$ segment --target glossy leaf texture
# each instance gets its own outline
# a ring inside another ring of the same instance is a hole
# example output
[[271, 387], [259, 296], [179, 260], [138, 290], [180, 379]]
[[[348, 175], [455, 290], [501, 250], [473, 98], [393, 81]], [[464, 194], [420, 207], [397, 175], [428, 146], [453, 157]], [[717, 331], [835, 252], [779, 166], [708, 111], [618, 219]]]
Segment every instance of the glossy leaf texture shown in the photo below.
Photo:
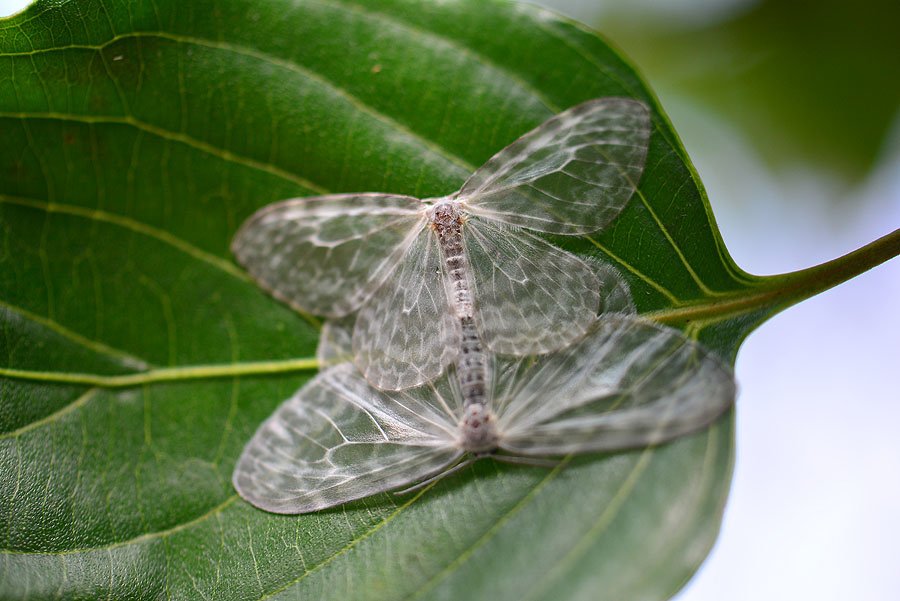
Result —
[[[717, 535], [733, 462], [733, 425], [729, 415], [703, 432], [654, 449], [572, 459], [554, 470], [482, 462], [412, 496], [381, 495], [318, 514], [275, 517], [239, 500], [229, 482], [234, 463], [258, 425], [313, 372], [270, 373], [266, 366], [315, 355], [317, 324], [261, 292], [233, 262], [227, 246], [238, 225], [257, 208], [279, 199], [327, 192], [378, 191], [427, 197], [452, 192], [493, 153], [555, 113], [591, 97], [637, 97], [652, 107], [654, 131], [639, 192], [611, 228], [599, 236], [551, 240], [576, 253], [613, 263], [629, 280], [639, 312], [680, 326], [730, 360], [747, 332], [778, 307], [770, 284], [740, 272], [726, 255], [703, 192], [674, 130], [636, 71], [592, 31], [531, 7], [473, 0], [426, 3], [392, 0], [44, 1], [0, 24], [0, 363], [0, 598], [7, 599], [401, 599], [666, 599], [681, 587], [703, 560]], [[220, 370], [178, 371], [198, 364], [226, 366]]]

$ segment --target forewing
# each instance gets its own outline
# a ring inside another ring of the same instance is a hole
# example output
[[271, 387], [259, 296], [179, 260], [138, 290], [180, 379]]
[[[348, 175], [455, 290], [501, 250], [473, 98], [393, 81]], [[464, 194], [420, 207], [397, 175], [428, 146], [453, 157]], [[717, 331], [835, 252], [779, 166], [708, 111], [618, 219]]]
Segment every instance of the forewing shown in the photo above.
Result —
[[400, 404], [388, 394], [371, 388], [351, 364], [342, 364], [320, 374], [279, 407], [260, 427], [243, 451], [233, 475], [233, 483], [241, 496], [256, 507], [276, 513], [293, 514], [315, 511], [413, 483], [441, 472], [462, 455], [455, 445], [454, 425], [425, 389], [416, 396], [406, 395]]
[[320, 370], [342, 363], [349, 362], [353, 360], [352, 341], [352, 333], [355, 320], [355, 314], [339, 319], [328, 320], [322, 326], [316, 351], [316, 356]]
[[341, 317], [357, 309], [391, 273], [400, 257], [425, 223], [421, 201], [411, 197], [385, 194], [339, 194], [289, 200], [266, 206], [250, 217], [241, 227], [233, 239], [231, 248], [237, 259], [260, 285], [277, 298], [298, 309], [330, 317]]
[[356, 363], [371, 384], [383, 390], [398, 390], [422, 384], [438, 377], [455, 357], [460, 338], [458, 321], [451, 314], [441, 273], [440, 251], [432, 231], [425, 228], [410, 246], [392, 277], [374, 293], [358, 314], [353, 333], [353, 350]]
[[617, 313], [630, 314], [635, 314], [636, 310], [628, 284], [619, 271], [607, 263], [589, 257], [586, 261], [597, 276], [600, 283], [600, 299], [599, 314]]
[[608, 451], [658, 444], [697, 430], [709, 424], [733, 404], [736, 388], [731, 369], [711, 352], [678, 331], [634, 316], [612, 315], [600, 318], [583, 340], [530, 366], [521, 361], [506, 367], [504, 379], [498, 392], [498, 421], [502, 434], [501, 448], [514, 453], [552, 455], [591, 451]]
[[541, 354], [566, 346], [585, 333], [595, 318], [600, 302], [600, 281], [591, 266], [574, 256], [521, 229], [498, 226], [473, 217], [465, 225], [465, 245], [473, 276], [476, 317], [485, 345], [495, 353], [517, 355]]
[[650, 112], [642, 102], [627, 98], [609, 97], [585, 102], [559, 114], [517, 140], [494, 156], [471, 176], [459, 193], [458, 198], [467, 203], [472, 213], [491, 219], [548, 233], [575, 235], [597, 231], [613, 220], [625, 206], [637, 187], [645, 162], [650, 134]]

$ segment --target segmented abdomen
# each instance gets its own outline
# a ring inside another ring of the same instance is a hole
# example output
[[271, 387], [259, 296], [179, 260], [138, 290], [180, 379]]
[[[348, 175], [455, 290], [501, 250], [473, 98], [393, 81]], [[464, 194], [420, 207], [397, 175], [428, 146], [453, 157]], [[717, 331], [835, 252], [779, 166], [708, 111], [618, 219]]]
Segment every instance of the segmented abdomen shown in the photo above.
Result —
[[462, 232], [462, 219], [456, 207], [445, 205], [436, 207], [432, 220], [432, 225], [436, 233], [445, 263], [448, 282], [449, 303], [454, 314], [459, 321], [461, 334], [460, 345], [456, 360], [456, 370], [465, 406], [476, 404], [484, 405], [486, 401], [485, 390], [487, 375], [486, 358], [474, 318], [474, 305], [469, 276], [470, 271], [467, 257], [464, 250]]

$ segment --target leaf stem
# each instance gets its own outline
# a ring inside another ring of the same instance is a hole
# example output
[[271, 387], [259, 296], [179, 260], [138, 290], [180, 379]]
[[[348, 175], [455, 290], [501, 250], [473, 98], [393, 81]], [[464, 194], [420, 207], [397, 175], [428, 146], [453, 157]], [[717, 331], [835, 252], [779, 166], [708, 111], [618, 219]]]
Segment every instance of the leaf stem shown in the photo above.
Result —
[[737, 293], [731, 296], [720, 296], [710, 301], [647, 313], [646, 317], [668, 324], [681, 324], [689, 322], [711, 322], [768, 308], [774, 313], [829, 289], [893, 258], [900, 255], [900, 228], [848, 254], [816, 266], [782, 275], [758, 277], [755, 291]]

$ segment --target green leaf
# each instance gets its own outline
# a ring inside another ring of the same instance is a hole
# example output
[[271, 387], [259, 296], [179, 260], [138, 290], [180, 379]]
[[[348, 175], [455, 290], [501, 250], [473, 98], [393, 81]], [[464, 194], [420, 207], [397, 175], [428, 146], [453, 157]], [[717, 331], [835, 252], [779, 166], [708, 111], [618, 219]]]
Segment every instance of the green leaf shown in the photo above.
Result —
[[597, 237], [557, 241], [572, 251], [614, 262], [629, 279], [640, 312], [680, 327], [732, 360], [744, 335], [776, 311], [900, 253], [897, 233], [838, 261], [797, 274], [768, 278], [750, 277], [734, 265], [724, 249], [699, 182], [674, 131], [639, 75], [592, 31], [529, 7], [473, 0], [429, 3], [338, 0], [102, 3], [44, 1], [0, 24], [0, 376], [0, 598], [231, 599], [295, 598], [446, 599], [668, 598], [693, 574], [715, 539], [730, 481], [734, 428], [730, 414], [705, 431], [653, 450], [573, 458], [554, 470], [482, 462], [413, 496], [382, 495], [313, 515], [275, 517], [238, 499], [229, 481], [235, 459], [260, 422], [310, 377], [318, 324], [266, 297], [233, 263], [226, 249], [236, 226], [258, 207], [279, 199], [328, 191], [384, 191], [429, 196], [449, 193], [495, 151], [555, 113], [586, 99], [613, 95], [638, 97], [654, 108], [654, 132], [640, 192], [610, 230]]

